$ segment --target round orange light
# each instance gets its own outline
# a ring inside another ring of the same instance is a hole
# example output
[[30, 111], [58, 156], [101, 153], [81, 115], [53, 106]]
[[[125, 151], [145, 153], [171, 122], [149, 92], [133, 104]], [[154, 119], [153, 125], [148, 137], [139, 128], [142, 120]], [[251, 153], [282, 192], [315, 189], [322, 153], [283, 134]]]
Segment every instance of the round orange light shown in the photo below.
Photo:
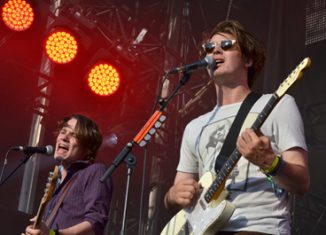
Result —
[[33, 10], [29, 3], [23, 0], [10, 0], [6, 2], [2, 8], [2, 18], [5, 24], [6, 25], [11, 29], [17, 31], [23, 31], [29, 28], [31, 25], [34, 19], [34, 15]]
[[71, 62], [76, 56], [78, 48], [78, 45], [76, 40], [73, 35], [67, 32], [63, 31], [57, 31], [48, 36], [45, 47], [46, 52], [49, 58], [53, 61], [60, 64], [63, 64]]
[[107, 96], [112, 94], [116, 92], [119, 86], [120, 82], [120, 75], [118, 71], [115, 67], [111, 65], [106, 63], [102, 63], [95, 66], [91, 69], [88, 75], [88, 85], [93, 92], [98, 95], [103, 96]]

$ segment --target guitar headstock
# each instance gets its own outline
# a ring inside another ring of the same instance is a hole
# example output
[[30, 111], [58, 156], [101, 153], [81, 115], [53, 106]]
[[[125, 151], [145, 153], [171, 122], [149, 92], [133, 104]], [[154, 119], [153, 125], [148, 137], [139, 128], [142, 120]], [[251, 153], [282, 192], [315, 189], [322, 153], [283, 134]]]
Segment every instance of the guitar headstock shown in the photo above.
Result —
[[311, 59], [308, 57], [306, 57], [292, 72], [281, 84], [275, 93], [278, 97], [279, 97], [283, 96], [292, 85], [295, 81], [301, 78], [303, 74], [303, 70], [308, 67], [309, 67], [311, 63]]
[[59, 169], [56, 165], [52, 173], [51, 171], [49, 174], [47, 185], [46, 183], [45, 193], [42, 199], [41, 203], [42, 203], [46, 204], [50, 199], [54, 191], [58, 177]]

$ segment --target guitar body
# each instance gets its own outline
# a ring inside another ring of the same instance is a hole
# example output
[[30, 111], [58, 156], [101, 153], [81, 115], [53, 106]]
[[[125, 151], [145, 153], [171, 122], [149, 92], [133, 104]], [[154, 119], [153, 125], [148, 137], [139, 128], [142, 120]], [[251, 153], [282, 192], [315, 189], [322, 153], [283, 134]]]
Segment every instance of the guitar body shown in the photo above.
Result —
[[199, 182], [203, 186], [203, 190], [200, 195], [195, 205], [190, 208], [184, 209], [179, 212], [170, 220], [161, 233], [161, 235], [186, 235], [190, 234], [197, 235], [207, 235], [214, 234], [222, 228], [232, 215], [235, 209], [233, 204], [225, 200], [227, 193], [226, 191], [222, 191], [219, 196], [207, 203], [203, 197], [205, 193], [208, 186], [210, 186], [214, 179], [213, 173], [207, 172], [202, 177]]
[[187, 226], [186, 223], [187, 221], [185, 216], [185, 212], [184, 210], [180, 210], [166, 225], [160, 235], [184, 235], [191, 234], [185, 230], [188, 230], [186, 226]]
[[228, 193], [224, 190], [216, 193], [220, 195], [218, 195], [212, 199], [209, 203], [206, 202], [203, 196], [207, 190], [208, 187], [213, 183], [214, 177], [212, 173], [208, 172], [202, 176], [199, 182], [204, 188], [201, 194], [196, 203], [193, 207], [185, 209], [186, 213], [187, 222], [190, 224], [193, 235], [213, 235], [222, 228], [232, 215], [235, 209], [234, 205], [225, 199]]

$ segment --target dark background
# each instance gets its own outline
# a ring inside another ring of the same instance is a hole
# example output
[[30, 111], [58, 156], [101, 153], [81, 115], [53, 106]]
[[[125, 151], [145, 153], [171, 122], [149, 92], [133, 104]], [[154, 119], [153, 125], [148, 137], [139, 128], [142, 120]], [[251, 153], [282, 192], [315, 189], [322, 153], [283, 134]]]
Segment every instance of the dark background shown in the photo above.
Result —
[[[130, 142], [153, 113], [156, 98], [165, 70], [198, 60], [198, 47], [201, 43], [203, 32], [211, 29], [218, 22], [225, 19], [238, 19], [248, 30], [261, 39], [267, 49], [267, 59], [265, 68], [254, 88], [258, 92], [267, 93], [274, 92], [278, 86], [305, 57], [311, 57], [312, 66], [304, 72], [304, 77], [290, 89], [289, 93], [295, 97], [303, 118], [309, 150], [309, 160], [311, 176], [311, 189], [305, 196], [293, 197], [293, 234], [321, 234], [325, 231], [326, 193], [324, 177], [326, 138], [325, 134], [326, 104], [324, 73], [324, 64], [326, 53], [326, 3], [322, 0], [169, 0], [122, 0], [118, 1], [100, 0], [63, 1], [58, 9], [60, 13], [57, 18], [53, 13], [54, 1], [35, 1], [28, 1], [34, 7], [35, 19], [31, 28], [22, 32], [13, 32], [0, 21], [0, 121], [1, 125], [0, 164], [2, 168], [7, 151], [13, 145], [28, 145], [34, 116], [39, 115], [43, 116], [44, 134], [39, 145], [54, 144], [54, 132], [58, 120], [73, 113], [82, 113], [94, 119], [101, 127], [105, 140], [97, 160], [109, 166], [123, 147]], [[205, 71], [196, 71], [169, 104], [164, 113], [168, 118], [144, 149], [135, 145], [132, 151], [137, 160], [131, 182], [126, 225], [127, 234], [158, 234], [171, 216], [163, 208], [162, 201], [165, 191], [172, 184], [178, 159], [179, 146], [184, 126], [191, 119], [211, 109], [215, 101], [213, 86], [209, 84], [204, 93], [193, 102], [194, 96], [209, 81]], [[48, 173], [53, 167], [50, 157], [37, 156], [40, 163], [31, 215], [17, 210], [24, 172], [31, 169], [22, 167], [0, 188], [0, 222], [2, 234], [18, 234], [23, 231], [30, 217], [36, 213], [43, 191]], [[60, 25], [72, 30], [81, 43], [76, 59], [70, 64], [60, 65], [50, 64], [50, 74], [44, 74], [44, 39], [51, 30]], [[98, 60], [106, 58], [118, 65], [124, 77], [118, 92], [110, 97], [97, 97], [88, 90], [85, 79], [89, 67]], [[121, 226], [127, 171], [125, 164], [121, 164], [113, 174], [115, 188], [107, 234], [118, 234]], [[8, 163], [5, 167], [4, 176], [8, 175], [25, 157], [20, 153], [8, 152]], [[47, 95], [48, 105], [41, 112], [39, 99], [44, 96], [38, 84], [41, 78], [49, 88]], [[142, 29], [148, 30], [143, 41], [137, 44], [133, 43]], [[179, 76], [172, 76], [170, 80], [169, 92], [178, 84]], [[112, 135], [118, 136], [118, 143], [113, 145], [110, 139]], [[77, 11], [82, 17], [73, 16]], [[1, 0], [1, 8], [6, 1]]]

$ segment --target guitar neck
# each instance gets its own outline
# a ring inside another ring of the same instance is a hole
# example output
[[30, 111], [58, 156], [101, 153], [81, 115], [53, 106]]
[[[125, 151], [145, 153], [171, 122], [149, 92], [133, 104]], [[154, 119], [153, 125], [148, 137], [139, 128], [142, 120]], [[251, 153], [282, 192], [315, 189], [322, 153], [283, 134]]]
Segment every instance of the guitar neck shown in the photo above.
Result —
[[252, 124], [251, 129], [255, 132], [257, 133], [269, 115], [273, 109], [280, 99], [281, 98], [276, 95], [277, 94], [273, 94], [267, 103], [264, 108], [260, 113], [254, 123]]
[[35, 220], [33, 224], [33, 228], [37, 229], [38, 228], [40, 227], [42, 219], [42, 216], [45, 209], [45, 203], [41, 203], [38, 210]]
[[[223, 166], [218, 173], [217, 177], [216, 178], [208, 189], [204, 196], [205, 200], [207, 203], [211, 201], [213, 197], [225, 181], [225, 180], [231, 172], [239, 160], [242, 154], [238, 151], [237, 147], [229, 157]], [[280, 99], [281, 98], [276, 95], [278, 94], [273, 94], [267, 103], [254, 122], [251, 127], [251, 129], [257, 133], [273, 109]]]
[[33, 224], [33, 228], [39, 228], [41, 224], [42, 220], [42, 218], [46, 205], [50, 199], [54, 191], [56, 183], [57, 182], [59, 169], [58, 166], [55, 166], [54, 171], [49, 173], [48, 182], [46, 186], [45, 194], [41, 200], [40, 206], [39, 206], [37, 214], [35, 220]]

